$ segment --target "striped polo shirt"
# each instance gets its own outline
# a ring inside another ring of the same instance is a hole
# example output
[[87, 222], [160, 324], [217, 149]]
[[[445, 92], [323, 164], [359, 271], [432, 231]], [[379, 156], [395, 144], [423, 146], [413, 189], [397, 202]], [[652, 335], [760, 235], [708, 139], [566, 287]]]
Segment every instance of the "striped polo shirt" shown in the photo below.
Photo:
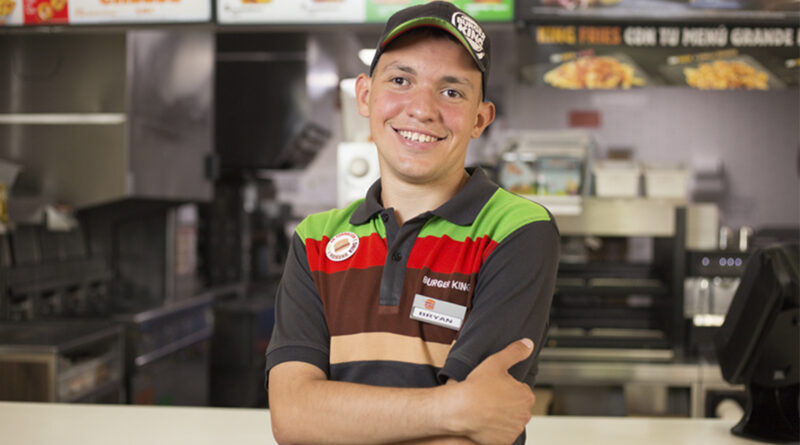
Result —
[[[529, 337], [537, 344], [532, 357], [510, 369], [515, 378], [533, 385], [538, 354], [544, 339], [557, 269], [559, 238], [553, 219], [544, 207], [508, 192], [490, 181], [482, 170], [476, 168], [464, 188], [442, 206], [397, 226], [393, 209], [381, 206], [379, 180], [370, 189], [366, 197], [347, 207], [311, 215], [297, 227], [276, 299], [276, 324], [267, 353], [267, 370], [284, 361], [303, 361], [319, 367], [333, 380], [397, 387], [430, 387], [452, 378], [462, 381], [484, 358], [520, 338]], [[415, 299], [428, 303], [435, 314], [435, 304], [449, 303], [463, 308], [465, 313], [460, 327], [439, 325], [411, 318]]]

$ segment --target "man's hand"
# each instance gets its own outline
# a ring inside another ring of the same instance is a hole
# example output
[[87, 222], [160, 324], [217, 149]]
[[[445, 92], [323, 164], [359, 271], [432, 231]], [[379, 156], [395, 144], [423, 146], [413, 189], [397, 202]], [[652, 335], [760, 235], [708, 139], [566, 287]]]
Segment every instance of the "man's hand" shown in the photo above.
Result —
[[533, 342], [527, 338], [512, 343], [504, 349], [488, 357], [471, 372], [463, 382], [458, 383], [460, 395], [457, 411], [464, 414], [460, 418], [467, 423], [464, 427], [465, 435], [476, 442], [487, 445], [492, 444], [510, 444], [521, 434], [531, 417], [531, 410], [535, 402], [535, 397], [529, 386], [518, 381], [507, 372], [509, 368], [530, 356], [533, 350]]

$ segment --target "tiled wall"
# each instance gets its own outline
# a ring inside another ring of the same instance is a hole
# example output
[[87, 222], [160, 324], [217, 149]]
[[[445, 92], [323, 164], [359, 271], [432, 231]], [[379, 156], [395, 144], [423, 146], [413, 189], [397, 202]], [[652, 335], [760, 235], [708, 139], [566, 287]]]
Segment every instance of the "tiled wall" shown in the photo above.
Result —
[[637, 160], [650, 163], [682, 162], [692, 169], [703, 168], [721, 161], [726, 173], [729, 190], [721, 203], [722, 223], [732, 226], [749, 225], [754, 226], [800, 224], [800, 95], [797, 90], [759, 92], [711, 92], [677, 88], [655, 88], [618, 92], [570, 92], [516, 85], [507, 94], [506, 126], [510, 128], [555, 129], [568, 128], [568, 113], [572, 110], [598, 110], [601, 114], [601, 127], [590, 130], [598, 144], [598, 157], [603, 157], [608, 149], [614, 147], [630, 147]]

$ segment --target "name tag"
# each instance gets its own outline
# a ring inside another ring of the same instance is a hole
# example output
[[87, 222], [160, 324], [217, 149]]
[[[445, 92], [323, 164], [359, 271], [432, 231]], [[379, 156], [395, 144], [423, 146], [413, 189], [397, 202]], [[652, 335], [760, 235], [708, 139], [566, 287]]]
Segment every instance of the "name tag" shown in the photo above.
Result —
[[413, 303], [410, 318], [419, 321], [443, 327], [457, 331], [461, 328], [466, 311], [466, 307], [456, 304], [424, 296], [420, 294], [416, 294]]

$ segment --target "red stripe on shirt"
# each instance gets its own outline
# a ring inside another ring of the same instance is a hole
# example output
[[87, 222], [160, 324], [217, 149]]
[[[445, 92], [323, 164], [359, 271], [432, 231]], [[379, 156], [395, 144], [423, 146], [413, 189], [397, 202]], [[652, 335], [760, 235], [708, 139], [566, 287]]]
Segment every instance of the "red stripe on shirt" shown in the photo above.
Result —
[[418, 238], [413, 248], [407, 264], [407, 269], [422, 269], [424, 266], [437, 273], [459, 273], [467, 275], [477, 273], [480, 269], [481, 265], [498, 244], [487, 235], [474, 240], [467, 238], [463, 241], [454, 240], [446, 235], [440, 237], [431, 236]]

